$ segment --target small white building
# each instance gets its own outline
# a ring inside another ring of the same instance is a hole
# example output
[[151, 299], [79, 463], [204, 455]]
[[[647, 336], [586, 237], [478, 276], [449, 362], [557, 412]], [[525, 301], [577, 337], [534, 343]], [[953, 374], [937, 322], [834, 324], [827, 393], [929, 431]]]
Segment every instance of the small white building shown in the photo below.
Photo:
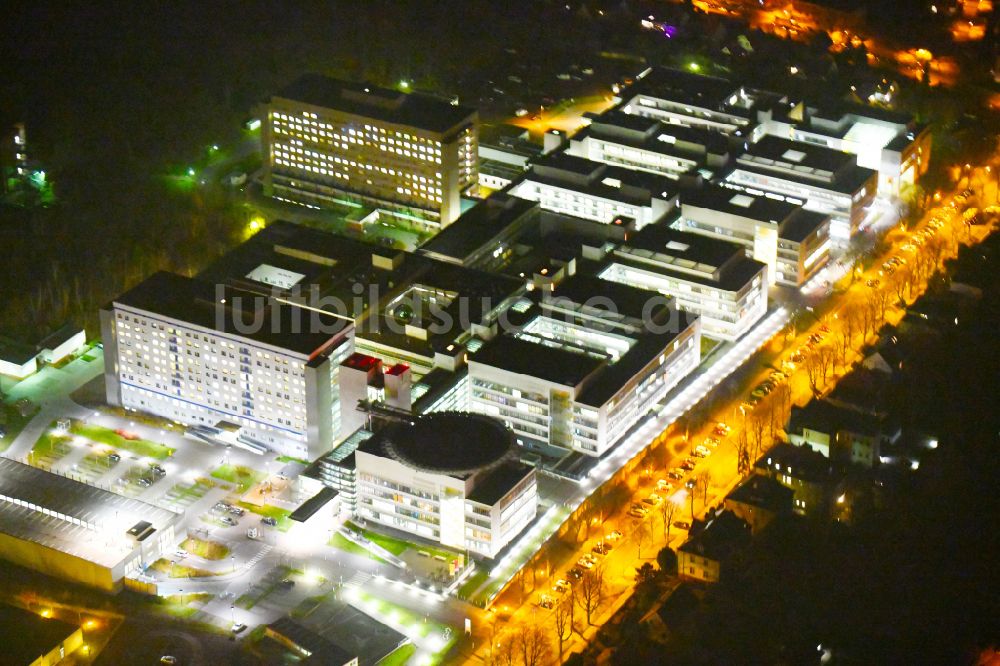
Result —
[[39, 360], [50, 364], [57, 363], [70, 356], [82, 348], [86, 343], [86, 335], [84, 329], [68, 324], [43, 339], [37, 346]]

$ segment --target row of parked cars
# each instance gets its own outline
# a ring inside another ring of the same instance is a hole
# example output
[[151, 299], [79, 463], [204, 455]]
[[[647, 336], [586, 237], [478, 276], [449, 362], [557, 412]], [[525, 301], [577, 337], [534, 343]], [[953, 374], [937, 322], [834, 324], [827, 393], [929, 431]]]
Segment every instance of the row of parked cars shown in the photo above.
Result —
[[[604, 556], [611, 552], [615, 544], [623, 538], [623, 534], [617, 529], [606, 534], [592, 549], [590, 553], [585, 553], [567, 573], [567, 578], [561, 578], [555, 581], [551, 588], [551, 592], [557, 596], [570, 592], [573, 582], [580, 580], [586, 572], [594, 568]], [[554, 607], [554, 596], [546, 594], [541, 594], [538, 603], [541, 608], [550, 609]]]
[[[230, 504], [226, 502], [220, 501], [213, 506], [213, 513], [219, 516], [219, 520], [229, 526], [234, 526], [238, 524], [238, 520], [245, 515], [246, 510], [241, 507]], [[277, 525], [277, 520], [270, 516], [262, 516], [260, 522], [263, 524], [273, 527]]]

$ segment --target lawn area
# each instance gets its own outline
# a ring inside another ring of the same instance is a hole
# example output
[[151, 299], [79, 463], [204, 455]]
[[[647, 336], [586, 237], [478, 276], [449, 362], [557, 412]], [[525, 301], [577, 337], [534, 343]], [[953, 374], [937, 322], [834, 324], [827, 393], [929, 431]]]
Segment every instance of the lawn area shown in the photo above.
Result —
[[709, 354], [712, 350], [720, 344], [720, 341], [707, 337], [703, 335], [701, 339], [700, 358], [703, 358]]
[[240, 493], [244, 493], [251, 487], [260, 481], [264, 478], [264, 474], [245, 466], [235, 466], [231, 464], [225, 464], [219, 466], [211, 472], [211, 476], [236, 485]]
[[368, 550], [348, 539], [338, 533], [334, 533], [333, 538], [330, 540], [329, 545], [345, 552], [355, 554], [362, 557], [369, 558], [373, 558], [382, 563], [386, 563], [383, 559], [376, 556]]
[[41, 435], [32, 448], [31, 454], [33, 459], [46, 458], [56, 459], [60, 458], [68, 453], [70, 439], [67, 435], [54, 434], [48, 431]]
[[311, 463], [306, 460], [285, 455], [281, 455], [276, 458], [276, 462], [289, 463], [298, 463], [307, 466]]
[[182, 549], [208, 560], [220, 560], [228, 556], [230, 552], [229, 547], [219, 542], [212, 541], [189, 537], [180, 546]]
[[485, 569], [479, 569], [462, 584], [457, 591], [458, 598], [466, 599], [482, 585], [488, 578], [490, 573]]
[[289, 530], [293, 522], [287, 517], [292, 513], [289, 510], [272, 505], [259, 506], [244, 502], [237, 502], [237, 505], [248, 511], [264, 517], [274, 518], [277, 522], [276, 528], [284, 532]]
[[13, 405], [8, 405], [0, 403], [0, 422], [4, 427], [7, 433], [2, 437], [0, 437], [0, 452], [4, 451], [10, 445], [25, 426], [38, 411], [38, 408], [34, 408], [27, 416], [22, 416], [17, 408]]
[[207, 577], [218, 575], [214, 572], [177, 564], [162, 558], [150, 565], [150, 569], [166, 574], [172, 578], [184, 578]]
[[199, 610], [193, 604], [205, 604], [215, 596], [208, 593], [191, 593], [193, 594], [173, 595], [162, 598], [161, 604], [165, 612], [177, 618], [186, 619], [194, 615]]
[[413, 655], [416, 651], [416, 646], [412, 643], [407, 643], [385, 657], [385, 658], [378, 662], [377, 666], [403, 666]]
[[215, 482], [207, 478], [197, 478], [194, 484], [178, 483], [174, 485], [165, 497], [168, 500], [183, 504], [190, 504], [204, 496], [207, 492], [215, 486]]
[[96, 442], [105, 444], [117, 449], [128, 451], [138, 456], [162, 460], [172, 456], [175, 449], [149, 440], [141, 439], [126, 439], [112, 429], [97, 425], [74, 421], [71, 432]]
[[351, 530], [361, 533], [364, 537], [383, 548], [394, 555], [399, 556], [408, 549], [412, 548], [420, 550], [426, 550], [425, 548], [416, 546], [417, 544], [363, 529], [352, 523], [348, 522], [347, 525]]

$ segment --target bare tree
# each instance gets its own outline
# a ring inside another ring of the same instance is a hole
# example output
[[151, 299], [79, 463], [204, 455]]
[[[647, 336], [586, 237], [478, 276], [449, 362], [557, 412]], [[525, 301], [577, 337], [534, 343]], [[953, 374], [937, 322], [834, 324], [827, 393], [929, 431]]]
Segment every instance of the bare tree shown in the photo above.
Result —
[[659, 506], [659, 510], [662, 524], [664, 540], [669, 544], [669, 539], [670, 529], [677, 506], [670, 498], [666, 498]]
[[532, 623], [519, 626], [514, 635], [514, 642], [523, 666], [538, 666], [548, 661], [551, 646], [547, 635], [542, 626], [536, 623]]
[[635, 535], [637, 543], [637, 556], [640, 560], [642, 558], [641, 551], [644, 540], [651, 537], [649, 525], [644, 517], [636, 523]]
[[749, 452], [752, 460], [756, 460], [760, 455], [765, 443], [765, 434], [767, 427], [766, 419], [761, 416], [755, 414], [748, 420], [745, 429], [748, 433], [750, 448]]
[[776, 439], [778, 430], [784, 427], [787, 421], [790, 408], [792, 395], [790, 383], [783, 381], [777, 384], [770, 396], [768, 416], [769, 430], [769, 437], [772, 441]]
[[879, 323], [880, 322], [884, 322], [890, 305], [892, 301], [891, 293], [888, 288], [876, 289], [872, 296], [876, 310]]
[[750, 468], [750, 453], [749, 440], [746, 428], [739, 429], [734, 439], [734, 443], [737, 453], [737, 471], [742, 476], [746, 474]]
[[712, 478], [711, 472], [707, 469], [700, 471], [696, 478], [696, 490], [700, 490], [702, 494], [703, 507], [707, 506], [707, 500]]
[[605, 590], [603, 565], [584, 572], [575, 589], [579, 590], [577, 601], [585, 613], [588, 626], [592, 626], [592, 616], [603, 601]]
[[509, 632], [501, 635], [497, 641], [491, 647], [491, 663], [500, 666], [514, 666], [516, 654], [516, 646], [517, 640], [515, 632]]
[[823, 382], [824, 366], [826, 361], [815, 350], [806, 357], [805, 365], [810, 388], [815, 396], [818, 396]]
[[847, 304], [838, 315], [838, 318], [841, 322], [845, 336], [851, 340], [862, 330], [862, 315], [858, 308], [852, 304]]
[[835, 352], [829, 345], [824, 345], [816, 349], [816, 355], [820, 360], [821, 375], [824, 386], [829, 378], [829, 374], [833, 369], [836, 356]]
[[563, 650], [565, 642], [572, 636], [574, 629], [575, 596], [571, 589], [569, 594], [558, 602], [554, 611], [554, 621], [553, 626], [556, 632], [556, 636], [558, 643], [558, 654], [560, 663], [562, 662]]
[[898, 301], [902, 305], [907, 304], [907, 295], [911, 287], [912, 277], [911, 270], [904, 265], [896, 268], [891, 281]]
[[852, 347], [852, 337], [849, 331], [844, 327], [833, 336], [832, 344], [836, 351], [841, 365], [846, 369], [847, 359], [847, 355]]

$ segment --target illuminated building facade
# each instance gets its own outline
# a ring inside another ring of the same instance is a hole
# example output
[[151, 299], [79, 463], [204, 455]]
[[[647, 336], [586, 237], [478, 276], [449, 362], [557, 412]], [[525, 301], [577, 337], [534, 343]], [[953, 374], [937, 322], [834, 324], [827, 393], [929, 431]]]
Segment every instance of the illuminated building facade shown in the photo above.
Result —
[[604, 164], [558, 151], [534, 163], [530, 171], [508, 191], [511, 195], [538, 202], [543, 209], [608, 224], [622, 218], [632, 219], [637, 229], [659, 220], [673, 208], [677, 197], [677, 183], [665, 176]]
[[681, 216], [674, 224], [677, 229], [743, 244], [753, 258], [767, 265], [769, 282], [799, 287], [816, 273], [828, 260], [830, 249], [830, 218], [823, 214], [805, 210], [799, 204], [710, 184], [699, 190], [685, 193], [681, 206]]
[[509, 315], [517, 329], [490, 341], [468, 358], [470, 398], [470, 409], [504, 420], [514, 432], [518, 445], [548, 454], [560, 455], [569, 450], [596, 457], [610, 449], [679, 382], [699, 365], [700, 357], [701, 321], [695, 316], [678, 310], [672, 300], [654, 292], [578, 274], [558, 284], [550, 297], [515, 305]]
[[603, 279], [659, 292], [675, 299], [678, 307], [701, 317], [703, 334], [732, 341], [745, 333], [766, 313], [768, 284], [765, 265], [747, 257], [744, 245], [695, 234], [678, 231], [659, 225], [654, 225], [644, 229], [615, 249], [598, 275]]
[[412, 213], [436, 226], [446, 226], [460, 214], [460, 197], [468, 188], [478, 185], [478, 112], [423, 94], [409, 94], [363, 84], [349, 83], [321, 76], [306, 75], [272, 97], [267, 104], [262, 136], [265, 158], [264, 191], [279, 198], [316, 207], [345, 201]]
[[101, 311], [102, 337], [105, 345], [107, 401], [111, 404], [154, 414], [188, 425], [206, 428], [237, 425], [239, 443], [256, 450], [265, 449], [300, 458], [313, 459], [329, 449], [339, 429], [339, 403], [337, 399], [337, 368], [353, 349], [353, 326], [350, 321], [276, 301], [268, 301], [248, 292], [226, 287], [220, 299], [216, 286], [201, 280], [160, 272], [118, 297]]
[[534, 469], [517, 461], [512, 434], [501, 421], [478, 414], [454, 412], [436, 412], [410, 421], [391, 424], [361, 443], [354, 453], [357, 484], [356, 515], [368, 521], [492, 559], [535, 518], [538, 499]]
[[171, 550], [175, 540], [174, 530], [180, 516], [171, 511], [5, 458], [0, 458], [0, 558], [57, 577], [110, 592], [121, 590], [123, 578], [136, 574]]

